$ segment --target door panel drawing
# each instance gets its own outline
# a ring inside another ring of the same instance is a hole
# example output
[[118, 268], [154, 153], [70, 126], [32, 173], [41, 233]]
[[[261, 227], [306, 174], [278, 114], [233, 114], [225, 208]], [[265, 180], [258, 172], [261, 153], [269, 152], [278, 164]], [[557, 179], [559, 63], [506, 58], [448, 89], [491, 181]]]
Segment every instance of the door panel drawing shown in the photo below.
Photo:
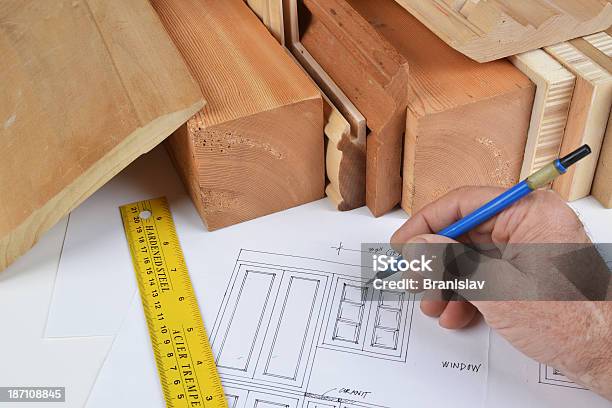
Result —
[[279, 289], [278, 301], [275, 306], [271, 321], [277, 323], [270, 326], [263, 349], [269, 351], [267, 355], [261, 354], [265, 358], [261, 371], [256, 374], [258, 378], [272, 377], [276, 381], [294, 385], [301, 382], [304, 374], [306, 360], [313, 341], [314, 332], [323, 295], [321, 288], [324, 288], [327, 277], [288, 271], [284, 271], [283, 280]]
[[273, 269], [255, 268], [243, 264], [239, 270], [231, 292], [230, 306], [225, 312], [221, 322], [223, 329], [218, 333], [222, 336], [218, 339], [219, 348], [216, 357], [217, 364], [220, 371], [233, 372], [238, 375], [247, 376], [253, 376], [259, 348], [263, 340], [263, 334], [271, 312], [271, 304], [270, 297], [277, 291], [278, 285], [277, 275], [279, 271]]

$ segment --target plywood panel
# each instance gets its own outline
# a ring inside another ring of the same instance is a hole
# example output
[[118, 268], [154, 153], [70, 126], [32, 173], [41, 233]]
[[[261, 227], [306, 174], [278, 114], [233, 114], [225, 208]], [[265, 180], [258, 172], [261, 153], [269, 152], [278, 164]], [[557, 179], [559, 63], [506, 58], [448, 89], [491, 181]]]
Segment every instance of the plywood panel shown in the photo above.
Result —
[[543, 167], [558, 158], [567, 122], [576, 80], [575, 76], [544, 51], [540, 50], [536, 50], [510, 57], [510, 61], [534, 82], [537, 88], [520, 178], [524, 179]]
[[570, 168], [564, 177], [558, 178], [553, 184], [553, 189], [569, 202], [589, 195], [599, 157], [612, 103], [612, 74], [600, 66], [570, 43], [562, 43], [544, 49], [575, 75], [577, 79], [566, 131], [561, 150], [561, 155], [567, 154], [582, 145], [587, 143], [591, 148], [593, 154]]

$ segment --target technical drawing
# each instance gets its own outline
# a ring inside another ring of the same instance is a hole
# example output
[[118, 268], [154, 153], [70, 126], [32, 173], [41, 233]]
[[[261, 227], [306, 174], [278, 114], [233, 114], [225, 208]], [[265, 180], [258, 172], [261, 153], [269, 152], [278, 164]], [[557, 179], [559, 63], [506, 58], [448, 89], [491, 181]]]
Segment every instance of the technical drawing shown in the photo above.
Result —
[[573, 382], [566, 377], [558, 370], [554, 368], [544, 364], [539, 364], [539, 383], [544, 384], [586, 390], [586, 388], [580, 385]]
[[346, 398], [325, 396], [311, 392], [308, 387], [312, 370], [318, 351], [325, 350], [334, 353], [339, 362], [351, 362], [353, 358], [349, 353], [356, 353], [367, 358], [390, 359], [401, 363], [405, 362], [414, 301], [408, 293], [375, 291], [361, 279], [361, 266], [319, 259], [246, 250], [242, 249], [239, 255], [219, 312], [211, 333], [212, 344], [219, 373], [223, 381], [229, 406], [233, 408], [328, 408], [379, 407], [375, 404]]
[[347, 351], [375, 357], [405, 361], [408, 343], [403, 341], [408, 338], [410, 325], [408, 321], [411, 316], [413, 302], [409, 302], [407, 293], [391, 291], [376, 291], [366, 285], [364, 281], [353, 278], [337, 277], [334, 284], [334, 292], [328, 313], [325, 334], [319, 347], [330, 348], [340, 351]]

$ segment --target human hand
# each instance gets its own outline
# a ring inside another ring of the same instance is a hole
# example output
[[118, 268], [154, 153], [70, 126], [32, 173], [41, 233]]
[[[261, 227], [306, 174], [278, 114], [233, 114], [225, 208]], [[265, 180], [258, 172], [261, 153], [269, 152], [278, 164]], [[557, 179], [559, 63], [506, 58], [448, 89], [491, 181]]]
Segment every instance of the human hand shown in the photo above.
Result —
[[[569, 378], [582, 384], [612, 400], [612, 302], [480, 301], [470, 303], [466, 302], [434, 300], [422, 300], [421, 309], [426, 315], [439, 318], [440, 326], [451, 329], [459, 329], [469, 324], [480, 311], [487, 323], [523, 353], [536, 360], [559, 369]], [[537, 191], [457, 240], [471, 246], [490, 244], [503, 248], [506, 244], [553, 243], [567, 243], [586, 244], [590, 242], [582, 224], [574, 213], [556, 193], [549, 191]], [[504, 189], [471, 187], [456, 190], [425, 207], [411, 218], [392, 236], [391, 243], [400, 252], [405, 243], [425, 243], [448, 244], [457, 242], [434, 234], [500, 194]]]

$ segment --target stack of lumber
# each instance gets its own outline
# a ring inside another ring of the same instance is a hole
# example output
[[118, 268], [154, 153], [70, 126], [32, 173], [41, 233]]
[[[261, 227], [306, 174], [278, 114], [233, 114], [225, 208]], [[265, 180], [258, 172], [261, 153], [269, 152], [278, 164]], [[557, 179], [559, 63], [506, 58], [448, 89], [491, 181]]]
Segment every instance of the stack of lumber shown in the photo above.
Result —
[[208, 104], [172, 136], [167, 145], [176, 166], [201, 216], [209, 229], [214, 230], [322, 198], [324, 194], [325, 172], [324, 154], [323, 103], [318, 89], [276, 41], [242, 0], [151, 0], [170, 36], [175, 42], [197, 81]]
[[[466, 185], [488, 185], [509, 186], [518, 181], [532, 109], [535, 88], [529, 79], [507, 61], [479, 64], [452, 49], [392, 0], [373, 2], [357, 0], [328, 2], [320, 0], [304, 0], [308, 13], [308, 26], [301, 27], [303, 44], [365, 115], [372, 136], [381, 117], [392, 123], [399, 119], [406, 125], [403, 158], [403, 184], [400, 203], [406, 211], [412, 213], [452, 189]], [[407, 101], [407, 120], [399, 114], [398, 95]], [[376, 216], [389, 210], [390, 206], [370, 207]], [[405, 73], [399, 81], [396, 72], [407, 72], [407, 65], [410, 70], [407, 83]], [[372, 166], [368, 141], [368, 169]], [[378, 183], [389, 183], [389, 178], [380, 178]], [[401, 152], [401, 145], [395, 145], [394, 152]], [[367, 183], [368, 197], [371, 191]]]
[[612, 207], [612, 36], [612, 5], [609, 0], [168, 0], [41, 0], [35, 3], [6, 0], [0, 12], [0, 74], [0, 148], [4, 154], [0, 166], [0, 271], [34, 244], [39, 236], [128, 164], [172, 134], [166, 146], [201, 217], [211, 231], [318, 199], [327, 193], [340, 211], [367, 205], [376, 217], [399, 204], [411, 214], [450, 190], [465, 185], [510, 186], [558, 156], [588, 142], [594, 152], [551, 186], [568, 201], [592, 194], [605, 206]]
[[201, 93], [147, 0], [97, 0], [79, 1], [69, 0], [26, 2], [7, 0], [0, 8], [0, 145], [0, 263], [0, 271], [32, 246], [44, 232], [136, 158], [155, 146], [204, 106]]
[[397, 205], [401, 199], [402, 183], [401, 179], [402, 137], [405, 129], [408, 94], [408, 66], [406, 60], [366, 21], [348, 4], [343, 0], [304, 0], [304, 5], [310, 13], [308, 24], [300, 25], [303, 32], [301, 39], [302, 44], [365, 117], [369, 132], [367, 137], [366, 158], [366, 204], [375, 216], [383, 215]]

